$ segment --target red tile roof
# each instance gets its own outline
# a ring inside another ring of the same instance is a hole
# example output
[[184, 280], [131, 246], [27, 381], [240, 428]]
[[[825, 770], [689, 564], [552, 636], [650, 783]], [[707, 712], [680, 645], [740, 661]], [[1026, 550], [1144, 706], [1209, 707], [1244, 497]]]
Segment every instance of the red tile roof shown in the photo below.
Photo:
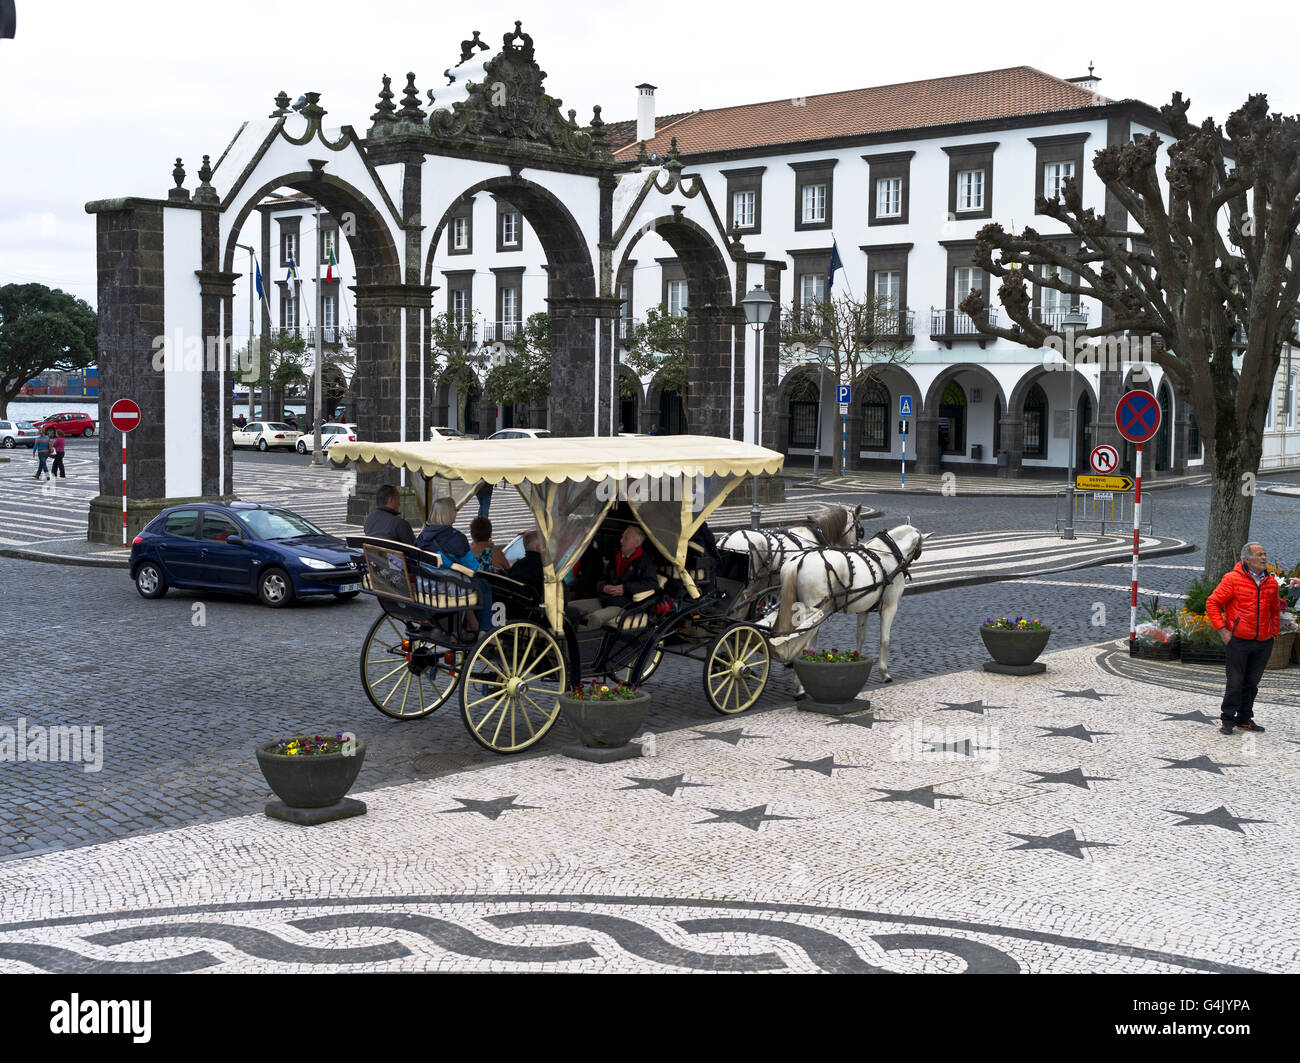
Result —
[[[1026, 65], [1003, 69], [791, 99], [690, 112], [661, 119], [656, 123], [656, 138], [646, 146], [649, 152], [666, 153], [674, 136], [683, 155], [799, 142], [1091, 107], [1112, 100]], [[635, 159], [637, 143], [610, 137], [612, 147], [618, 160]], [[635, 124], [620, 122], [607, 126], [625, 136], [635, 136]]]

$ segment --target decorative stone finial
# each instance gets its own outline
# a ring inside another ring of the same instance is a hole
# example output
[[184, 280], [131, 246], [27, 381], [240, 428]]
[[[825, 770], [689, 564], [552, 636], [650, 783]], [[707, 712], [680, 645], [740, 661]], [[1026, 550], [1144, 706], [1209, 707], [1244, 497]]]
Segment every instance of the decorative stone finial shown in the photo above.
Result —
[[571, 108], [567, 111], [568, 121], [571, 128], [578, 128], [576, 117], [576, 109]]
[[593, 146], [599, 153], [609, 155], [609, 144], [605, 124], [601, 116], [601, 105], [593, 105], [593, 115], [589, 128]]
[[291, 101], [289, 95], [282, 90], [275, 98], [277, 109], [271, 113], [268, 117], [273, 118], [278, 118], [286, 116], [291, 113], [289, 106]]
[[677, 141], [676, 137], [671, 138], [670, 149], [663, 165], [663, 169], [680, 172], [684, 167], [679, 155]]
[[198, 172], [200, 183], [194, 194], [194, 201], [199, 202], [207, 202], [214, 203], [219, 202], [219, 196], [210, 182], [213, 174], [209, 156], [204, 154], [202, 164]]
[[395, 94], [391, 91], [391, 79], [387, 74], [382, 77], [383, 86], [379, 95], [379, 102], [374, 113], [371, 117], [372, 124], [376, 126], [387, 125], [394, 121], [394, 114], [397, 110], [396, 105], [392, 102]]
[[172, 174], [176, 187], [168, 191], [168, 198], [172, 200], [179, 200], [188, 201], [191, 193], [182, 186], [186, 176], [182, 160], [179, 156], [175, 161], [175, 165]]
[[423, 123], [426, 117], [425, 113], [420, 106], [420, 96], [415, 84], [415, 76], [414, 72], [408, 72], [406, 88], [404, 89], [402, 106], [396, 116], [398, 120]]
[[650, 159], [647, 150], [646, 142], [643, 140], [639, 142], [639, 151], [636, 160], [638, 166], [650, 165]]
[[460, 62], [464, 63], [473, 57], [475, 49], [490, 50], [488, 45], [480, 40], [480, 30], [473, 30], [471, 39], [466, 41], [461, 41], [461, 47]]

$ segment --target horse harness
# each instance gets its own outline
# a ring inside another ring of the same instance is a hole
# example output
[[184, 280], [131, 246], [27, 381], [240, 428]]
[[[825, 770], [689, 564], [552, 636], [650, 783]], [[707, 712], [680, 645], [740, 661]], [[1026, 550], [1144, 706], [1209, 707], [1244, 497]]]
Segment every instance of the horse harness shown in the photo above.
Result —
[[[827, 575], [827, 586], [831, 591], [831, 604], [841, 601], [837, 609], [843, 609], [894, 580], [901, 573], [907, 580], [911, 580], [910, 567], [912, 562], [907, 559], [888, 531], [883, 530], [873, 538], [882, 540], [889, 549], [899, 569], [886, 579], [886, 567], [880, 555], [875, 550], [861, 544], [848, 548], [835, 548], [837, 552], [847, 555], [848, 583], [842, 580], [827, 558], [824, 550], [813, 549], [804, 552], [798, 562], [798, 571], [811, 554], [816, 554], [822, 561]], [[853, 555], [860, 557], [867, 565], [874, 581], [865, 588], [855, 591], [851, 588], [854, 577]], [[878, 612], [882, 606], [880, 600], [866, 612]], [[878, 581], [872, 569], [873, 564], [880, 574]], [[839, 592], [833, 589], [835, 583], [839, 584]]]

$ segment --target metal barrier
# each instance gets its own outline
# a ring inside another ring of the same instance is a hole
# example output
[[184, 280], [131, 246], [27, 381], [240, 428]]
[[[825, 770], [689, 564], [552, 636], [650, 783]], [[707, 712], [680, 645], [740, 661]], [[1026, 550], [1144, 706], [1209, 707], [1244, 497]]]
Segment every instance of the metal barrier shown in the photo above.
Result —
[[[1100, 534], [1106, 534], [1106, 524], [1113, 525], [1112, 531], [1133, 528], [1133, 492], [1117, 492], [1074, 491], [1074, 525], [1099, 525]], [[1066, 490], [1057, 490], [1055, 498], [1055, 529], [1059, 532], [1065, 527], [1069, 504], [1068, 499], [1070, 492]], [[1154, 537], [1152, 496], [1149, 492], [1143, 499], [1139, 530]]]

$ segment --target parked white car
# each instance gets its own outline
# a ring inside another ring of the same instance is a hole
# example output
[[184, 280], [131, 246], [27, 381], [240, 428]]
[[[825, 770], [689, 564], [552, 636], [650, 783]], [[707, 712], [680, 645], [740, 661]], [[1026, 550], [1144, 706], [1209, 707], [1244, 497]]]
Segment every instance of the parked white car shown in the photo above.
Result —
[[[336, 441], [353, 442], [357, 439], [357, 424], [327, 423], [322, 426], [322, 450], [327, 452]], [[315, 447], [315, 433], [311, 432], [301, 436], [296, 443], [296, 449], [299, 454], [311, 453]]]
[[302, 433], [282, 422], [271, 422], [257, 421], [242, 427], [234, 426], [232, 430], [232, 445], [254, 447], [264, 452], [273, 447], [294, 448]]
[[429, 441], [444, 439], [467, 439], [471, 437], [461, 430], [445, 426], [432, 426], [429, 430]]
[[33, 447], [39, 432], [30, 421], [0, 420], [0, 445], [7, 449], [12, 449], [19, 445]]
[[510, 428], [501, 430], [490, 435], [487, 439], [549, 438], [551, 434], [550, 430], [542, 429], [520, 428]]

